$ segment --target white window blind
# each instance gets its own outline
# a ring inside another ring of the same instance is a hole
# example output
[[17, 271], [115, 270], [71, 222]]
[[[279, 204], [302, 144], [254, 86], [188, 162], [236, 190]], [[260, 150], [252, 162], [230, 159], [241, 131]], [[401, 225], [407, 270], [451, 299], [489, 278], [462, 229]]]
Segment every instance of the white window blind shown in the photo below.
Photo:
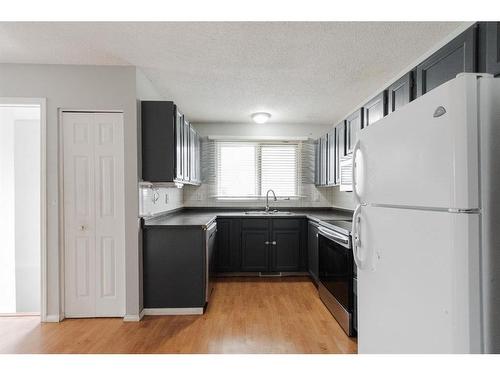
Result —
[[235, 142], [219, 141], [216, 146], [217, 178], [217, 193], [219, 197], [243, 198], [264, 197], [268, 189], [273, 189], [278, 197], [294, 197], [299, 195], [298, 189], [299, 183], [299, 144], [284, 142], [257, 142], [243, 141]]

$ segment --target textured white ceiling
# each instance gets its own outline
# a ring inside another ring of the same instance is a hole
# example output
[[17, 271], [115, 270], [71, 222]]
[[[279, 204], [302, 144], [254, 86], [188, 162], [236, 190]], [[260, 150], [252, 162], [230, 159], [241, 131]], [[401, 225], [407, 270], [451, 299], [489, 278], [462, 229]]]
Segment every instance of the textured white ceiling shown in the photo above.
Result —
[[262, 110], [273, 114], [271, 122], [326, 124], [338, 119], [391, 78], [462, 24], [457, 22], [325, 22], [246, 22], [242, 23], [232, 22], [166, 22], [162, 23], [0, 23], [0, 62], [114, 65], [134, 65], [139, 67], [167, 99], [173, 99], [193, 122], [249, 122], [251, 113]]

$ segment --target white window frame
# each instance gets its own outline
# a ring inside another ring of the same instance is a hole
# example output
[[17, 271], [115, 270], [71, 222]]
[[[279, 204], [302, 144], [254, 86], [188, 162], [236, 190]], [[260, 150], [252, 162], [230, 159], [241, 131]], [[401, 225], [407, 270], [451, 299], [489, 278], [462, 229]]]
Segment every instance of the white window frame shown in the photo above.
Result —
[[[261, 192], [262, 185], [261, 150], [262, 146], [269, 145], [294, 145], [296, 148], [296, 168], [295, 191], [294, 195], [277, 195], [277, 198], [294, 200], [300, 198], [301, 191], [301, 182], [302, 178], [301, 167], [302, 157], [301, 159], [302, 145], [300, 141], [233, 141], [226, 140], [222, 141], [217, 141], [215, 146], [216, 150], [215, 154], [216, 188], [215, 186], [216, 193], [215, 198], [218, 200], [260, 200], [265, 199], [265, 192]], [[220, 147], [225, 144], [238, 144], [238, 143], [255, 145], [256, 149], [255, 159], [256, 179], [256, 191], [254, 195], [242, 195], [238, 196], [234, 195], [222, 195], [220, 188]]]

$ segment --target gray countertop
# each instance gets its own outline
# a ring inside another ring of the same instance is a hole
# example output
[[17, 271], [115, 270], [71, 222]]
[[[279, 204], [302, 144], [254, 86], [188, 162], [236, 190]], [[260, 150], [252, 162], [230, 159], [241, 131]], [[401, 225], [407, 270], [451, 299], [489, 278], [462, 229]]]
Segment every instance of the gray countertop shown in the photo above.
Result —
[[200, 209], [196, 209], [188, 208], [156, 217], [144, 219], [144, 226], [148, 227], [171, 226], [199, 226], [203, 227], [207, 226], [217, 218], [227, 217], [244, 218], [282, 218], [305, 217], [311, 220], [317, 221], [330, 220], [348, 220], [352, 219], [352, 212], [347, 210], [333, 208], [333, 209], [326, 208], [318, 209], [313, 208], [309, 209], [295, 208], [280, 208], [280, 211], [289, 213], [280, 213], [269, 215], [250, 215], [244, 213], [250, 211], [258, 211], [255, 208], [251, 209], [231, 210], [223, 209], [208, 209], [204, 208]]

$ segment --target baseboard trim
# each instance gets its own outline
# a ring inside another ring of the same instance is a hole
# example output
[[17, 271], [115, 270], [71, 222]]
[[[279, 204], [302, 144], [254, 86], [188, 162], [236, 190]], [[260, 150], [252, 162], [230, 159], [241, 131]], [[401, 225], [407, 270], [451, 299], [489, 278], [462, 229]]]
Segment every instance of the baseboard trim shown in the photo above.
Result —
[[124, 322], [136, 322], [141, 321], [145, 314], [144, 309], [138, 314], [136, 315], [125, 315], [123, 319]]
[[59, 315], [48, 315], [44, 318], [46, 319], [42, 322], [49, 323], [58, 323], [62, 320]]
[[201, 307], [197, 308], [147, 308], [143, 309], [144, 315], [202, 315], [204, 311], [204, 307]]

